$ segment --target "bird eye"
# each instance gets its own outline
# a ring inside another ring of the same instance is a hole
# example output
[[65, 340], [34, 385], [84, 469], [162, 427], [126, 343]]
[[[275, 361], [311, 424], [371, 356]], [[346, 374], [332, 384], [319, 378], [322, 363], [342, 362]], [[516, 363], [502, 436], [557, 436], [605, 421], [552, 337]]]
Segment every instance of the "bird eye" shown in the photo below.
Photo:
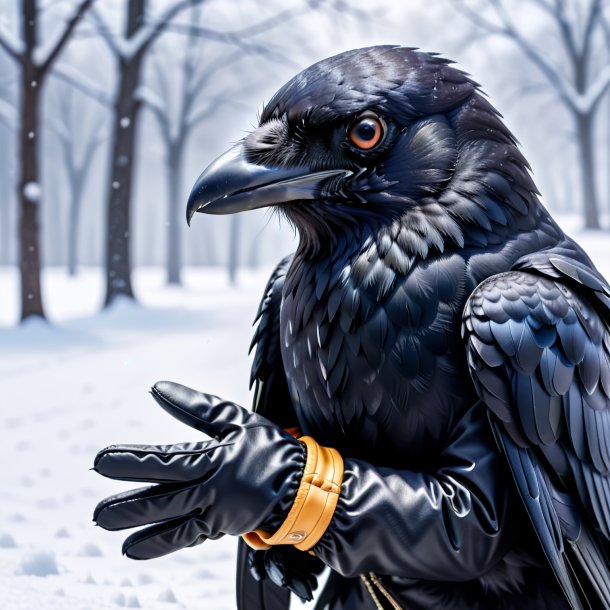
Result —
[[360, 150], [369, 150], [375, 147], [382, 140], [384, 133], [384, 126], [380, 118], [373, 114], [368, 114], [359, 117], [351, 126], [348, 132], [348, 136], [350, 143]]

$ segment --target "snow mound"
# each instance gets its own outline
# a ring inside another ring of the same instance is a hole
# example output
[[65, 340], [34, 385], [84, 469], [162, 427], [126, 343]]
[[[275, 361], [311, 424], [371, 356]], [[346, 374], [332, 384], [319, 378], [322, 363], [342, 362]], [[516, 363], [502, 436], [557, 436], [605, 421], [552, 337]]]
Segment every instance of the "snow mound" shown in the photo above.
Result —
[[214, 574], [210, 571], [206, 569], [201, 569], [196, 573], [196, 577], [199, 579], [207, 580], [215, 578]]
[[178, 600], [173, 592], [170, 588], [169, 588], [164, 591], [160, 593], [157, 599], [161, 602], [172, 603], [177, 603]]
[[154, 578], [150, 575], [147, 573], [142, 573], [138, 575], [138, 584], [141, 585], [145, 585], [150, 584], [154, 582]]
[[18, 574], [23, 575], [43, 577], [60, 574], [59, 573], [55, 557], [53, 553], [44, 551], [40, 551], [31, 554], [24, 557], [17, 571]]
[[17, 546], [14, 539], [10, 534], [6, 533], [2, 534], [0, 534], [0, 548], [8, 549], [11, 548], [17, 548]]
[[84, 557], [102, 557], [103, 553], [97, 545], [92, 543], [86, 543], [79, 552], [79, 556]]
[[92, 576], [91, 573], [88, 573], [87, 576], [83, 582], [85, 583], [83, 584], [89, 584], [93, 585], [97, 584], [95, 580]]

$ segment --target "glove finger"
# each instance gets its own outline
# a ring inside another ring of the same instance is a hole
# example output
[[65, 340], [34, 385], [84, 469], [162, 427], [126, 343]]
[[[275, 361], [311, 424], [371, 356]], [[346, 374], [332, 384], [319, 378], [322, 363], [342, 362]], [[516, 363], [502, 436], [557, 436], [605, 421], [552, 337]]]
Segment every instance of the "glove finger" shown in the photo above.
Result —
[[304, 571], [299, 568], [298, 564], [290, 565], [280, 553], [273, 553], [274, 548], [266, 552], [265, 559], [265, 563], [266, 573], [271, 581], [281, 587], [288, 588], [303, 601], [311, 601], [313, 598], [313, 592], [317, 587], [317, 580], [315, 576]]
[[264, 555], [265, 551], [261, 551], [248, 548], [247, 553], [247, 563], [250, 574], [255, 581], [260, 582], [265, 579]]
[[208, 441], [184, 443], [169, 445], [139, 445], [131, 444], [110, 446], [103, 449], [95, 457], [93, 469], [101, 475], [118, 480], [151, 482], [156, 483], [186, 482], [206, 477], [213, 466], [213, 462], [210, 458], [210, 452], [219, 446], [216, 440]]
[[198, 482], [191, 485], [177, 485], [165, 484], [132, 490], [111, 496], [101, 501], [96, 507], [94, 511], [93, 519], [98, 525], [107, 530], [119, 530], [166, 521], [172, 519], [191, 516], [201, 513], [208, 508], [209, 504], [203, 483]]
[[129, 558], [139, 560], [150, 559], [160, 557], [184, 548], [198, 545], [208, 539], [205, 532], [205, 524], [192, 517], [184, 517], [148, 527], [133, 534], [124, 541], [122, 551]]
[[174, 417], [180, 421], [216, 439], [243, 426], [256, 416], [251, 412], [236, 404], [213, 395], [205, 394], [176, 383], [165, 381], [159, 381], [152, 387], [152, 394], [158, 404]]

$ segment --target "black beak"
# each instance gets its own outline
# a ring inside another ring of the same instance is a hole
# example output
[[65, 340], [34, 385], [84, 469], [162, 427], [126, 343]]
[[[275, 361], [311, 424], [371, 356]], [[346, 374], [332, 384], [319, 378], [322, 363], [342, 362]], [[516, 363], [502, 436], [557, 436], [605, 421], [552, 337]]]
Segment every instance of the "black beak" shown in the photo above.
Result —
[[345, 178], [353, 173], [345, 169], [313, 172], [304, 167], [272, 167], [250, 163], [245, 159], [242, 145], [237, 145], [218, 158], [201, 174], [193, 188], [188, 201], [187, 210], [187, 220], [189, 224], [195, 212], [215, 214], [227, 214], [295, 201], [309, 200], [317, 198], [323, 194], [322, 186], [325, 181], [334, 178]]

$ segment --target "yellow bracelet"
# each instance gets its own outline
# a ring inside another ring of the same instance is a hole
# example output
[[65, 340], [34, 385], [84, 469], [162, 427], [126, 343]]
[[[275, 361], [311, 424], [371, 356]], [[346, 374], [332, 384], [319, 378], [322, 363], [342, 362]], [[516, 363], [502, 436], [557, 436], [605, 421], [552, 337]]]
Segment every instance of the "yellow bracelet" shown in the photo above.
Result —
[[327, 529], [333, 516], [340, 494], [344, 468], [341, 456], [335, 449], [320, 446], [312, 437], [305, 436], [298, 439], [306, 446], [307, 456], [303, 475], [293, 504], [285, 520], [275, 533], [271, 535], [259, 529], [241, 536], [247, 544], [257, 550], [264, 550], [280, 544], [292, 545], [305, 552], [315, 546]]

